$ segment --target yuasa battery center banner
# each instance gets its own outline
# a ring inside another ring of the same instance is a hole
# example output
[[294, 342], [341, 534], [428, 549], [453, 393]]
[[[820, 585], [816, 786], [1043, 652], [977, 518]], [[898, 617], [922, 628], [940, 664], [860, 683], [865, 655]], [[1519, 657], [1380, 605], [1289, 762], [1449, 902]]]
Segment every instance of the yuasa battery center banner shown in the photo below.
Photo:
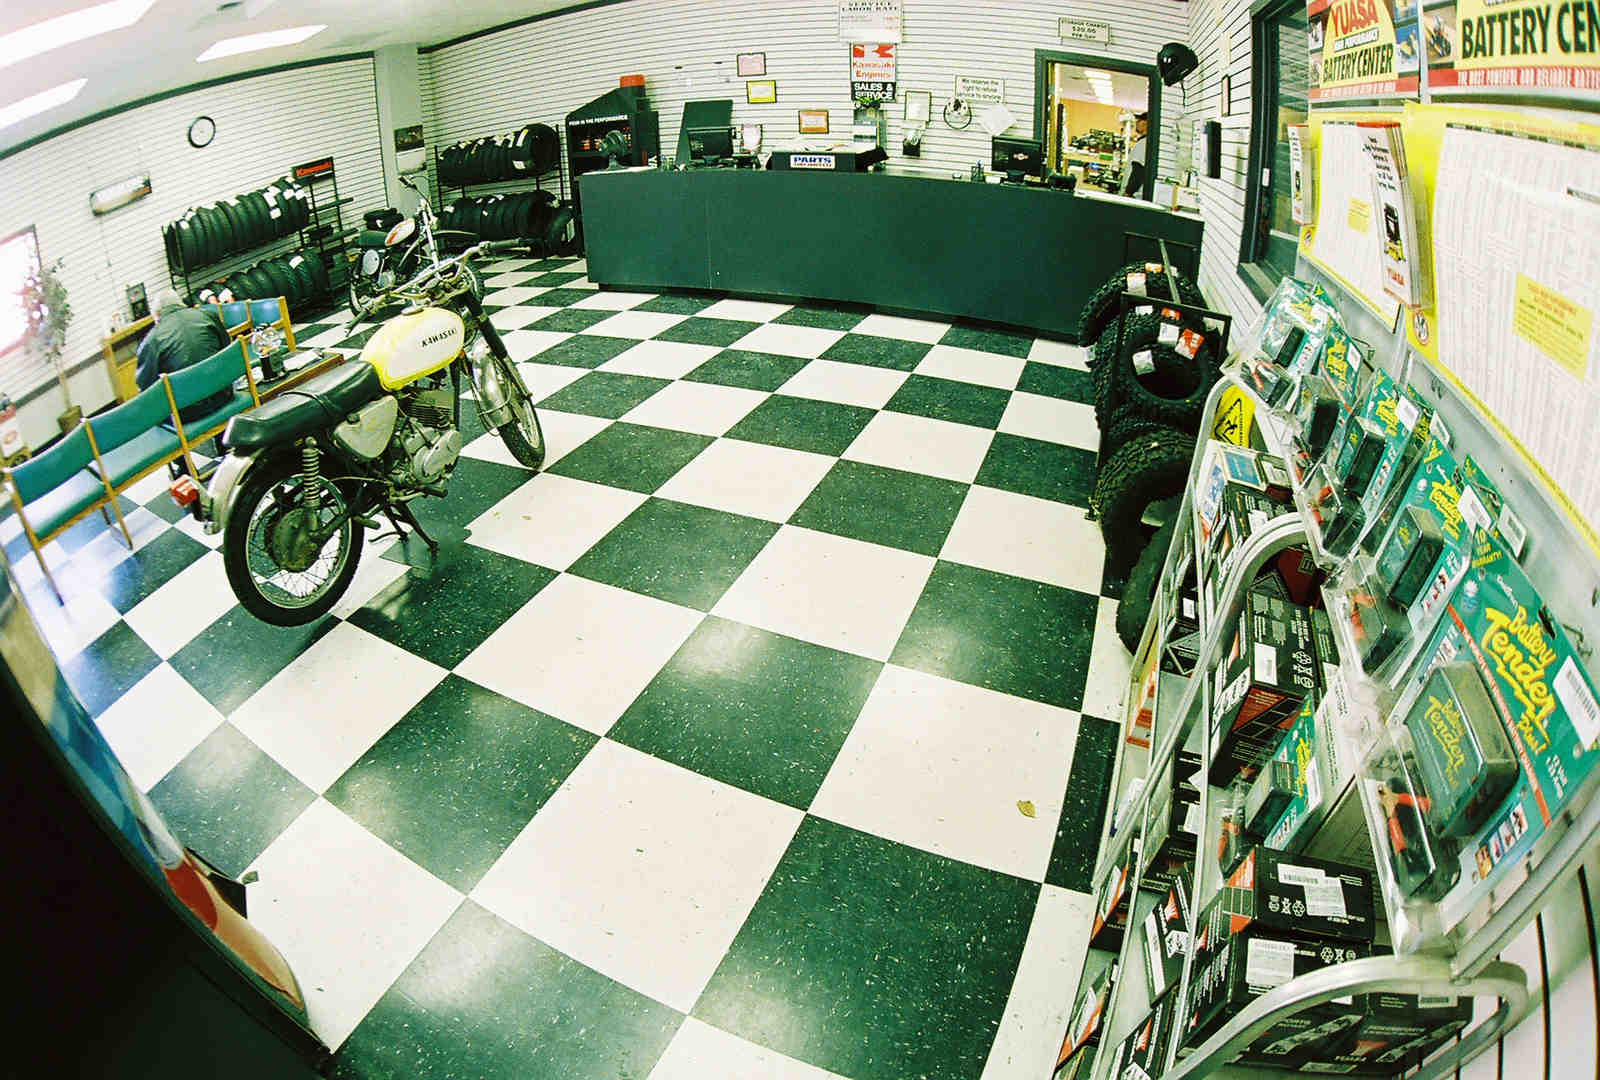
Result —
[[1429, 5], [1422, 18], [1429, 45], [1429, 87], [1444, 88], [1545, 91], [1554, 92], [1600, 90], [1600, 4], [1595, 0], [1460, 0], [1452, 4]]
[[1420, 83], [1420, 62], [1416, 6], [1405, 6], [1405, 18], [1396, 20], [1396, 4], [1387, 0], [1312, 0], [1307, 4], [1310, 63], [1309, 99], [1313, 102], [1355, 98], [1415, 97]]

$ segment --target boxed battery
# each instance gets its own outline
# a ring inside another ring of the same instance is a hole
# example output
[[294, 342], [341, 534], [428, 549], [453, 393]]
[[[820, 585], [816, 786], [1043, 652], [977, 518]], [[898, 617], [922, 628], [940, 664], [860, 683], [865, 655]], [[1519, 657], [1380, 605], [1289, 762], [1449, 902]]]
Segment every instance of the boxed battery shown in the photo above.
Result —
[[1312, 1055], [1299, 1066], [1301, 1072], [1317, 1074], [1381, 1075], [1391, 1076], [1416, 1066], [1470, 1023], [1473, 1010], [1471, 998], [1428, 997], [1390, 992], [1365, 994], [1359, 999], [1364, 1015], [1324, 1051]]
[[1104, 1013], [1118, 970], [1118, 963], [1114, 960], [1103, 968], [1095, 978], [1086, 981], [1080, 990], [1056, 1065], [1058, 1078], [1068, 1075], [1063, 1068], [1074, 1055], [1093, 1057], [1082, 1052], [1099, 1045], [1102, 1033]]
[[1406, 717], [1422, 782], [1429, 795], [1426, 818], [1441, 836], [1465, 837], [1476, 833], [1502, 801], [1516, 780], [1520, 769], [1502, 723], [1473, 664], [1464, 661], [1444, 664], [1434, 669]]
[[1095, 911], [1088, 947], [1114, 952], [1120, 949], [1129, 916], [1129, 904], [1132, 878], [1138, 853], [1138, 837], [1132, 837], [1122, 850], [1115, 864], [1110, 867], [1096, 894]]
[[1264, 840], [1275, 827], [1297, 793], [1297, 780], [1290, 762], [1273, 758], [1266, 762], [1249, 786], [1246, 792], [1243, 828], [1247, 836], [1258, 841]]
[[1216, 573], [1225, 572], [1232, 554], [1253, 534], [1266, 528], [1273, 519], [1293, 512], [1293, 507], [1268, 495], [1265, 490], [1252, 488], [1241, 484], [1228, 484], [1223, 491], [1217, 524], [1212, 534], [1208, 558]]
[[1188, 929], [1189, 907], [1186, 887], [1180, 878], [1170, 886], [1164, 899], [1153, 908], [1146, 918], [1145, 935], [1145, 966], [1152, 994], [1159, 995], [1179, 981], [1190, 944]]
[[1239, 775], [1249, 778], [1271, 754], [1298, 713], [1303, 701], [1319, 685], [1309, 610], [1254, 589], [1245, 596], [1243, 607], [1228, 650], [1217, 667], [1212, 719], [1213, 745], [1217, 747], [1208, 777], [1213, 786], [1227, 786]]
[[1409, 506], [1401, 512], [1387, 541], [1379, 551], [1374, 568], [1378, 580], [1385, 590], [1384, 594], [1393, 606], [1402, 610], [1408, 609], [1421, 594], [1447, 544], [1446, 537], [1435, 515], [1417, 506]]
[[1330, 617], [1324, 607], [1314, 607], [1310, 612], [1312, 624], [1313, 640], [1319, 667], [1320, 676], [1319, 681], [1324, 688], [1335, 672], [1340, 669], [1341, 660]]
[[1375, 930], [1375, 908], [1372, 873], [1365, 869], [1301, 855], [1293, 855], [1257, 845], [1227, 877], [1210, 910], [1221, 931], [1235, 935], [1258, 929], [1304, 937], [1371, 943]]
[[[1188, 1050], [1196, 1049], [1259, 996], [1297, 977], [1370, 954], [1369, 947], [1362, 943], [1319, 941], [1288, 934], [1255, 932], [1224, 936], [1203, 956], [1197, 951], [1194, 964], [1205, 963], [1193, 979], [1183, 1041]], [[1361, 1006], [1353, 1000], [1342, 1003], [1335, 1001], [1305, 1009], [1265, 1031], [1251, 1046], [1262, 1049], [1291, 1035], [1328, 1024], [1347, 1026], [1362, 1016]]]
[[1169, 787], [1152, 795], [1144, 847], [1150, 854], [1146, 861], [1140, 887], [1158, 891], [1169, 886], [1175, 881], [1189, 877], [1198, 844], [1201, 822], [1198, 790], [1188, 783], [1180, 783], [1174, 788]]
[[1166, 1051], [1174, 1026], [1177, 994], [1169, 991], [1156, 999], [1147, 1014], [1116, 1049], [1112, 1069], [1107, 1075], [1133, 1080], [1139, 1077], [1155, 1077], [1166, 1071]]

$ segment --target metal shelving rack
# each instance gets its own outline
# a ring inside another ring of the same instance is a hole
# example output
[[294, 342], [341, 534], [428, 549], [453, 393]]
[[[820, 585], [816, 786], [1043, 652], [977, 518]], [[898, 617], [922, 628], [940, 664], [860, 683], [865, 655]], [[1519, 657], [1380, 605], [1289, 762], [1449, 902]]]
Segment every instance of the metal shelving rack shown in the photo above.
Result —
[[446, 196], [447, 191], [455, 190], [459, 197], [466, 197], [475, 190], [484, 195], [515, 193], [528, 190], [527, 185], [532, 183], [534, 191], [545, 191], [544, 183], [552, 178], [557, 181], [557, 206], [566, 202], [565, 171], [559, 151], [554, 168], [537, 175], [520, 176], [512, 179], [471, 184], [456, 185], [444, 183], [440, 169], [440, 151], [437, 147], [433, 150], [434, 162], [434, 174], [439, 196], [439, 203], [441, 208], [450, 201]]

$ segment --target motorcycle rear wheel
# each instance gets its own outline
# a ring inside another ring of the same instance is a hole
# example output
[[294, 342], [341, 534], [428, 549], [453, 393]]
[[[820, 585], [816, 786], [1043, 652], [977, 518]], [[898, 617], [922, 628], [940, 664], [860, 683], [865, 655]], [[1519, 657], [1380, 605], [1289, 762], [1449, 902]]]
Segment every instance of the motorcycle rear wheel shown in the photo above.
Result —
[[[300, 472], [294, 459], [286, 458], [257, 465], [248, 475], [227, 524], [222, 547], [227, 578], [238, 600], [250, 613], [265, 622], [281, 626], [305, 625], [323, 617], [343, 596], [355, 574], [366, 538], [359, 523], [349, 519], [316, 552], [304, 568], [285, 567], [273, 550], [294, 542], [285, 520], [290, 513], [308, 514]], [[346, 495], [327, 483], [322, 518], [343, 511]]]

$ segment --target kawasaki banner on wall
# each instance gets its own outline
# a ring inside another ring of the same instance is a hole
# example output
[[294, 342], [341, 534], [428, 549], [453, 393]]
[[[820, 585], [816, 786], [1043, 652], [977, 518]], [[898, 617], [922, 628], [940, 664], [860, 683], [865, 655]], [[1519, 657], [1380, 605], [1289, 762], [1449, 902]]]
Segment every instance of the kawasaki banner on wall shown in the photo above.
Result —
[[1501, 93], [1509, 92], [1566, 96], [1600, 90], [1600, 6], [1592, 0], [1456, 0], [1446, 3], [1428, 2], [1422, 21], [1429, 66], [1429, 87], [1444, 94]]
[[1415, 2], [1384, 0], [1309, 0], [1307, 5], [1310, 64], [1309, 100], [1314, 103], [1348, 99], [1415, 98], [1420, 84], [1420, 51], [1418, 13]]

